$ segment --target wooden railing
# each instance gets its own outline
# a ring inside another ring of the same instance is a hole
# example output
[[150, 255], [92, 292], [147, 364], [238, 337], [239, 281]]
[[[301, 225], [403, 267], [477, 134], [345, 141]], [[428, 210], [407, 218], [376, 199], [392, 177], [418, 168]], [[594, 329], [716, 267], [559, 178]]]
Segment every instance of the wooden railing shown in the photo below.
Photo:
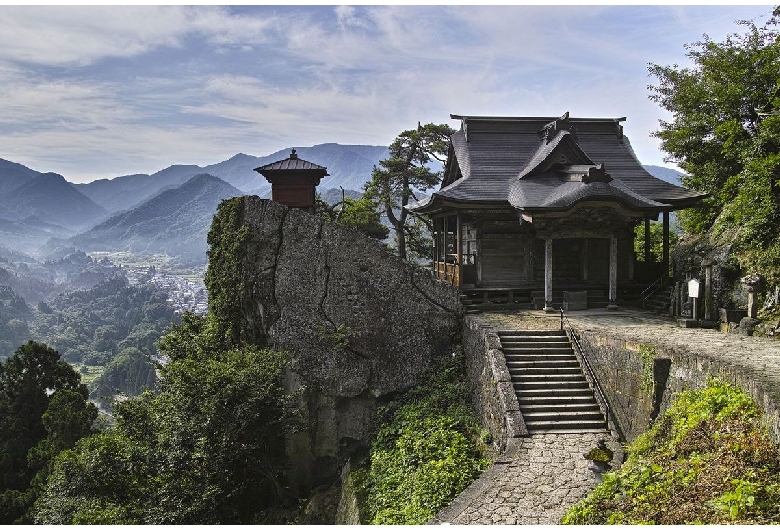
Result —
[[[573, 346], [573, 350], [586, 374], [586, 378], [590, 381], [594, 394], [605, 416], [607, 426], [610, 427], [610, 420], [612, 417], [611, 409], [605, 393], [599, 383], [576, 333], [562, 307], [560, 310], [560, 324], [561, 330], [566, 332]], [[613, 421], [613, 425], [615, 429], [619, 429], [617, 421]]]
[[436, 262], [434, 266], [435, 275], [439, 278], [455, 286], [459, 285], [459, 276], [460, 272], [458, 264], [454, 263]]

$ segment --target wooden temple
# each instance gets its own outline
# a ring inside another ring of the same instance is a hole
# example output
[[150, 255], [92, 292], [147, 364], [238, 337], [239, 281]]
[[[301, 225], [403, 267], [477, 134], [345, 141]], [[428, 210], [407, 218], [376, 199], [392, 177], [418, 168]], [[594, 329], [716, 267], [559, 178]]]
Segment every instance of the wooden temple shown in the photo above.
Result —
[[[527, 299], [550, 312], [565, 299], [579, 300], [580, 308], [597, 306], [599, 298], [610, 308], [617, 308], [619, 294], [669, 273], [669, 212], [695, 205], [704, 195], [650, 176], [635, 156], [621, 124], [626, 118], [606, 119], [570, 118], [568, 113], [559, 118], [531, 117], [494, 117], [450, 115], [461, 122], [460, 128], [451, 138], [441, 188], [428, 198], [408, 207], [413, 214], [429, 216], [434, 226], [434, 273], [470, 293], [499, 293]], [[646, 245], [644, 262], [634, 256], [634, 228], [644, 222], [646, 236], [649, 232], [649, 222], [663, 218], [664, 247], [662, 264], [649, 263], [650, 249]], [[581, 302], [584, 296], [594, 302]]]
[[313, 214], [315, 209], [316, 193], [316, 188], [322, 178], [328, 176], [327, 168], [299, 158], [295, 149], [291, 149], [290, 157], [253, 169], [262, 175], [272, 184], [272, 200], [293, 208], [301, 209]]

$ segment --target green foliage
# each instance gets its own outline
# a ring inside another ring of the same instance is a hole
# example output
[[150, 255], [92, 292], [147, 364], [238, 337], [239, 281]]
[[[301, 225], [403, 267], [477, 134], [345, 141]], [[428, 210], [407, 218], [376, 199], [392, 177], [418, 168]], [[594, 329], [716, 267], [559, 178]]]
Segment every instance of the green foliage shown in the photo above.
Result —
[[209, 295], [209, 310], [215, 316], [219, 332], [234, 343], [241, 339], [242, 331], [239, 326], [241, 309], [237, 301], [241, 299], [241, 292], [248, 241], [250, 237], [248, 227], [242, 225], [244, 205], [242, 197], [223, 200], [219, 205], [207, 237], [209, 261], [205, 276], [205, 282]]
[[380, 166], [373, 169], [371, 181], [364, 186], [364, 197], [382, 207], [395, 232], [396, 245], [399, 256], [403, 259], [407, 259], [407, 237], [413, 237], [420, 229], [410, 228], [415, 224], [423, 221], [417, 218], [410, 219], [405, 208], [412, 199], [416, 200], [415, 190], [425, 192], [441, 182], [442, 171], [432, 171], [429, 166], [433, 159], [443, 163], [448, 151], [449, 138], [455, 131], [447, 125], [431, 123], [400, 133], [389, 147], [390, 158], [380, 161]]
[[36, 313], [31, 326], [31, 333], [54, 345], [67, 362], [99, 366], [106, 365], [126, 348], [138, 348], [145, 356], [157, 355], [156, 342], [166, 329], [175, 319], [174, 310], [166, 303], [168, 294], [151, 285], [130, 286], [124, 277], [118, 276], [100, 283], [89, 289], [59, 295], [47, 304], [48, 311]]
[[318, 196], [317, 202], [315, 206], [315, 213], [327, 219], [357, 230], [370, 237], [381, 241], [387, 238], [390, 230], [382, 224], [378, 209], [379, 205], [368, 197], [364, 196], [357, 199], [346, 197], [332, 206], [326, 203]]
[[[685, 231], [701, 233], [720, 224], [740, 227], [736, 243], [744, 254], [740, 260], [747, 268], [771, 278], [772, 283], [780, 281], [780, 188], [780, 80], [777, 70], [780, 54], [777, 26], [780, 9], [776, 10], [763, 28], [747, 21], [738, 22], [747, 29], [743, 35], [732, 34], [722, 42], [715, 42], [705, 36], [703, 40], [686, 46], [693, 67], [650, 65], [650, 73], [657, 78], [658, 84], [650, 87], [652, 99], [672, 114], [672, 122], [663, 121], [655, 136], [661, 140], [662, 148], [688, 175], [682, 179], [686, 186], [710, 194], [700, 207], [681, 212], [680, 219]], [[757, 263], [753, 260], [765, 253], [770, 257]]]
[[[650, 245], [651, 261], [658, 263], [662, 262], [663, 256], [663, 224], [659, 222], [650, 222]], [[645, 257], [644, 253], [645, 235], [644, 223], [641, 223], [635, 227], [634, 246], [634, 251], [638, 261], [644, 261]], [[670, 230], [669, 235], [670, 250], [677, 243], [679, 236], [674, 232]]]
[[116, 428], [84, 440], [58, 459], [44, 493], [36, 505], [36, 522], [48, 524], [202, 524], [258, 522], [264, 510], [275, 502], [282, 490], [281, 481], [285, 464], [283, 436], [297, 425], [281, 386], [282, 371], [287, 362], [286, 354], [245, 344], [224, 348], [214, 318], [189, 316], [161, 341], [161, 349], [170, 360], [161, 370], [158, 394], [147, 393], [116, 404]]
[[462, 354], [450, 358], [440, 359], [424, 376], [421, 384], [379, 410], [380, 418], [384, 421], [372, 446], [369, 467], [355, 473], [356, 484], [365, 500], [363, 510], [368, 521], [373, 524], [423, 524], [470, 484], [491, 462], [483, 457], [485, 436], [468, 405], [468, 387], [465, 381]]
[[602, 481], [590, 495], [569, 510], [562, 521], [567, 524], [726, 524], [780, 523], [780, 451], [769, 439], [762, 427], [760, 413], [754, 402], [742, 391], [722, 381], [712, 380], [704, 390], [682, 392], [664, 415], [650, 430], [639, 437], [628, 447], [630, 457], [620, 470], [602, 475]]
[[131, 396], [137, 396], [147, 390], [154, 390], [156, 379], [156, 365], [151, 361], [150, 357], [137, 348], [129, 347], [124, 349], [106, 365], [105, 369], [92, 385], [92, 395], [98, 398], [113, 396], [119, 392]]
[[653, 346], [644, 344], [640, 344], [639, 349], [639, 354], [641, 359], [643, 371], [642, 374], [643, 376], [641, 384], [642, 390], [650, 396], [652, 396], [654, 391], [654, 361], [656, 353]]
[[87, 401], [88, 393], [79, 376], [68, 364], [60, 360], [59, 354], [48, 346], [31, 341], [17, 349], [16, 353], [0, 366], [0, 472], [0, 523], [31, 523], [30, 510], [49, 474], [52, 461], [64, 449], [74, 446], [77, 440], [91, 433], [91, 427], [97, 416], [97, 408]]
[[347, 325], [345, 324], [339, 324], [335, 330], [331, 331], [325, 327], [318, 327], [318, 339], [327, 347], [338, 350], [345, 350], [349, 348], [351, 339], [357, 336], [357, 332]]

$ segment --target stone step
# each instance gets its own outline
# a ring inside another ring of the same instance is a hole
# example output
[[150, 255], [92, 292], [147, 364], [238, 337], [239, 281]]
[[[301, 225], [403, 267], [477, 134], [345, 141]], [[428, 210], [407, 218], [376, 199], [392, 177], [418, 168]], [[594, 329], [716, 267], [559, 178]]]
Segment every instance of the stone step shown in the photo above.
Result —
[[541, 346], [523, 346], [522, 348], [514, 346], [505, 346], [501, 348], [504, 352], [504, 355], [515, 353], [519, 354], [528, 353], [537, 353], [546, 355], [549, 353], [571, 353], [571, 346], [566, 347], [556, 346], [545, 347]]
[[570, 349], [568, 353], [530, 353], [532, 352], [525, 353], [513, 353], [505, 354], [505, 359], [507, 363], [512, 362], [524, 362], [537, 360], [542, 361], [551, 361], [570, 360], [575, 361], [578, 359]]
[[540, 368], [555, 369], [573, 369], [580, 370], [580, 366], [575, 356], [565, 356], [550, 358], [546, 357], [528, 358], [520, 360], [510, 359], [506, 359], [507, 366], [510, 370], [515, 369], [536, 369]]
[[524, 400], [518, 403], [524, 415], [526, 410], [530, 412], [563, 412], [567, 411], [588, 412], [596, 412], [600, 414], [600, 409], [598, 405], [591, 396], [584, 396], [581, 398], [570, 399], [565, 402], [556, 402], [552, 403], [541, 401]]
[[559, 380], [571, 380], [573, 376], [584, 377], [579, 366], [571, 367], [542, 366], [528, 367], [524, 367], [508, 366], [510, 374], [514, 377], [516, 375], [523, 381], [531, 377], [547, 377]]
[[581, 390], [586, 389], [590, 392], [590, 388], [583, 375], [577, 380], [563, 381], [557, 378], [543, 378], [539, 377], [525, 379], [527, 378], [520, 379], [512, 377], [513, 386], [516, 392], [526, 390], [542, 390], [549, 389], [553, 390], [557, 389], [562, 392], [566, 390]]
[[526, 422], [526, 428], [530, 434], [561, 433], [601, 432], [607, 432], [605, 421], [601, 420], [599, 421], [542, 421]]
[[526, 424], [538, 422], [554, 422], [558, 423], [565, 422], [575, 422], [579, 423], [596, 422], [600, 422], [603, 426], [604, 420], [600, 410], [592, 411], [579, 411], [575, 410], [555, 411], [525, 411], [521, 409], [521, 413]]
[[502, 345], [521, 347], [528, 345], [536, 345], [543, 347], [565, 346], [570, 343], [567, 337], [553, 336], [543, 337], [519, 336], [517, 337], [502, 337], [501, 340]]
[[499, 337], [506, 336], [566, 336], [565, 331], [559, 330], [500, 330], [496, 333], [498, 333]]
[[545, 399], [551, 402], [560, 401], [562, 402], [568, 398], [581, 398], [586, 397], [593, 400], [593, 393], [589, 386], [585, 385], [573, 386], [551, 385], [540, 385], [533, 387], [519, 385], [514, 385], [516, 395], [519, 401], [524, 400], [541, 400]]

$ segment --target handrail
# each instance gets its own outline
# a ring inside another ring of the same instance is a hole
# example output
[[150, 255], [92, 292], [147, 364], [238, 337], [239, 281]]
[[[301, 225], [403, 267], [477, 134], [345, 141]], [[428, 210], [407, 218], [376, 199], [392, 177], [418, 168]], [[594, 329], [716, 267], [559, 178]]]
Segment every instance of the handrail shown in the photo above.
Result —
[[572, 344], [577, 347], [573, 349], [581, 364], [587, 373], [595, 391], [596, 397], [599, 401], [606, 418], [606, 423], [609, 428], [611, 413], [609, 403], [603, 390], [600, 385], [588, 360], [584, 353], [583, 347], [562, 307], [560, 310], [561, 330], [566, 331], [571, 340]]
[[645, 289], [640, 293], [640, 295], [642, 302], [643, 309], [648, 298], [649, 298], [665, 287], [668, 280], [668, 274], [664, 274], [652, 283]]

